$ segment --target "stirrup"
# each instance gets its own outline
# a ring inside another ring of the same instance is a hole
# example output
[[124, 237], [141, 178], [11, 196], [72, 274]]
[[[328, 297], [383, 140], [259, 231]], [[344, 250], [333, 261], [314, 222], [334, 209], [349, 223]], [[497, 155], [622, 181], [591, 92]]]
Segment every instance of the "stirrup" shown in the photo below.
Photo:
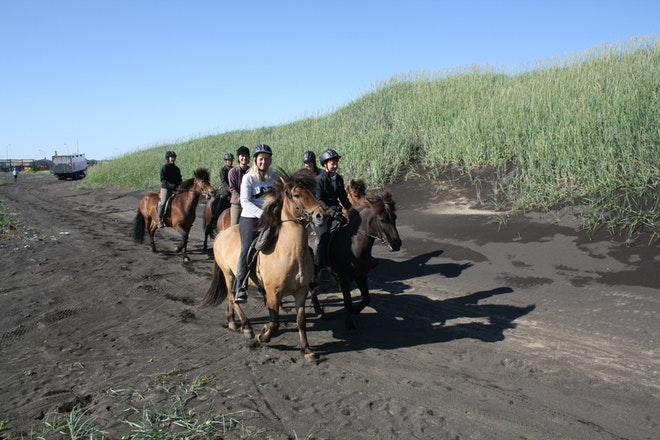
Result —
[[247, 290], [240, 287], [234, 296], [234, 303], [240, 304], [243, 303], [247, 302]]

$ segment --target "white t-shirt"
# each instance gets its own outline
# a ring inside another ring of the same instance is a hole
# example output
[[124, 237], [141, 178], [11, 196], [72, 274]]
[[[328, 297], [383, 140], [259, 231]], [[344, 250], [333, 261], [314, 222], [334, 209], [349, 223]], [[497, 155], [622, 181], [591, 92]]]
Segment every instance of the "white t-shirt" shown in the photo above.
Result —
[[270, 170], [272, 179], [269, 181], [258, 181], [252, 173], [248, 172], [242, 179], [240, 193], [240, 201], [242, 209], [241, 213], [241, 217], [252, 218], [259, 218], [263, 212], [264, 194], [273, 188], [280, 176], [274, 171]]

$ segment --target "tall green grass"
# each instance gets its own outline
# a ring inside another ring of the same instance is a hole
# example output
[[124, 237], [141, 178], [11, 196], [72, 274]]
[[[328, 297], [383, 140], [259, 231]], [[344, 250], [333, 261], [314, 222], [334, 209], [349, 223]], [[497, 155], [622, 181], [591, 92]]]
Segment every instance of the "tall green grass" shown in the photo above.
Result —
[[83, 184], [87, 186], [115, 185], [136, 188], [156, 188], [165, 150], [174, 149], [179, 156], [178, 163], [185, 176], [191, 176], [196, 167], [211, 168], [217, 183], [223, 153], [244, 145], [251, 147], [263, 141], [275, 149], [274, 165], [291, 170], [299, 167], [301, 154], [308, 148], [318, 153], [331, 146], [342, 154], [341, 173], [347, 178], [364, 178], [370, 186], [383, 186], [423, 168], [439, 175], [450, 166], [474, 177], [485, 168], [495, 171], [485, 187], [484, 201], [506, 210], [545, 210], [574, 205], [583, 206], [584, 226], [592, 230], [602, 227], [631, 236], [642, 228], [657, 238], [660, 228], [660, 40], [656, 35], [598, 47], [584, 53], [538, 62], [535, 66], [512, 73], [488, 67], [470, 67], [444, 72], [418, 73], [396, 76], [377, 85], [362, 97], [330, 113], [279, 126], [230, 132], [168, 145], [157, 145], [93, 167]]

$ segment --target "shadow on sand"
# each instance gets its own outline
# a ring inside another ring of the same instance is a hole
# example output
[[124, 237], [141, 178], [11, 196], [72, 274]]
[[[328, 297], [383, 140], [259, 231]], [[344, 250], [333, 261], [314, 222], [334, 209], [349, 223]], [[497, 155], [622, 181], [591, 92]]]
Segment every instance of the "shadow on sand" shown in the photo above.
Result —
[[[472, 267], [472, 263], [460, 264], [426, 264], [430, 259], [439, 256], [443, 251], [434, 251], [400, 262], [381, 259], [370, 280], [373, 287], [389, 293], [372, 293], [371, 307], [376, 313], [364, 312], [354, 318], [358, 331], [343, 331], [344, 315], [343, 304], [340, 297], [320, 298], [326, 310], [332, 309], [332, 313], [326, 313], [326, 319], [310, 319], [308, 323], [310, 331], [320, 330], [331, 331], [335, 340], [313, 347], [320, 355], [373, 348], [388, 350], [468, 338], [476, 339], [486, 342], [495, 342], [503, 340], [505, 330], [516, 328], [515, 320], [535, 309], [534, 304], [523, 307], [503, 304], [480, 304], [482, 300], [515, 292], [512, 287], [500, 286], [459, 297], [439, 300], [416, 294], [404, 294], [412, 286], [404, 281], [428, 275], [441, 275], [448, 278], [458, 277], [466, 270]], [[353, 289], [354, 301], [359, 301], [359, 293]]]

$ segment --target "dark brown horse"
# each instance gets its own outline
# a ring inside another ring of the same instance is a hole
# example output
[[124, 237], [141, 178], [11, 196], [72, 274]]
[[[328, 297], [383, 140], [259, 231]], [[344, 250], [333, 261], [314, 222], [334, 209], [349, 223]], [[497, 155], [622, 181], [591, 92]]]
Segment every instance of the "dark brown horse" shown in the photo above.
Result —
[[[167, 226], [171, 227], [181, 234], [182, 240], [176, 248], [176, 252], [182, 252], [184, 261], [189, 261], [187, 254], [187, 244], [190, 230], [196, 217], [196, 209], [200, 196], [205, 193], [209, 195], [213, 193], [214, 189], [210, 183], [210, 175], [207, 169], [200, 168], [194, 172], [194, 177], [183, 182], [180, 186], [179, 191], [171, 198], [171, 207], [165, 215], [164, 221]], [[133, 238], [136, 243], [144, 243], [145, 231], [149, 232], [151, 251], [156, 252], [154, 239], [155, 233], [158, 228], [158, 214], [157, 207], [160, 200], [159, 193], [152, 192], [144, 196], [141, 200], [140, 205], [134, 220]]]
[[[279, 309], [282, 298], [291, 295], [295, 298], [296, 320], [300, 338], [300, 349], [306, 360], [316, 357], [308, 343], [306, 329], [305, 303], [308, 295], [308, 287], [314, 275], [313, 254], [309, 251], [306, 227], [312, 222], [318, 223], [323, 220], [324, 211], [315, 196], [316, 180], [306, 172], [298, 172], [291, 177], [279, 170], [280, 178], [274, 189], [267, 193], [263, 213], [259, 221], [261, 229], [270, 229], [275, 242], [257, 254], [255, 266], [250, 273], [250, 286], [257, 286], [264, 297], [269, 313], [269, 322], [255, 338], [256, 343], [268, 343], [279, 327]], [[239, 316], [241, 322], [240, 331], [252, 337], [254, 333], [246, 315], [239, 304], [234, 303], [233, 288], [241, 243], [238, 226], [235, 225], [219, 233], [214, 243], [215, 268], [211, 285], [201, 303], [202, 307], [219, 305], [228, 297], [227, 324], [230, 329], [235, 329], [234, 312]]]
[[[395, 203], [389, 191], [381, 191], [371, 190], [360, 196], [359, 192], [353, 194], [351, 201], [355, 209], [349, 215], [349, 220], [347, 224], [333, 233], [329, 244], [328, 255], [328, 264], [337, 278], [342, 292], [346, 317], [345, 321], [346, 329], [355, 329], [351, 315], [359, 314], [370, 302], [370, 296], [368, 286], [368, 272], [373, 266], [371, 253], [374, 242], [378, 239], [388, 247], [390, 251], [398, 251], [402, 245], [396, 225], [396, 214]], [[357, 305], [353, 305], [351, 294], [351, 281], [355, 281], [361, 294], [361, 301]], [[312, 290], [311, 295], [316, 313], [322, 315], [323, 311], [320, 305], [316, 292]]]
[[229, 206], [220, 207], [221, 211], [215, 222], [213, 222], [213, 213], [215, 210], [217, 204], [221, 202], [219, 197], [215, 197], [207, 203], [205, 209], [205, 214], [203, 226], [204, 232], [203, 250], [208, 250], [208, 238], [215, 238], [216, 234], [217, 233], [229, 227], [231, 222]]

